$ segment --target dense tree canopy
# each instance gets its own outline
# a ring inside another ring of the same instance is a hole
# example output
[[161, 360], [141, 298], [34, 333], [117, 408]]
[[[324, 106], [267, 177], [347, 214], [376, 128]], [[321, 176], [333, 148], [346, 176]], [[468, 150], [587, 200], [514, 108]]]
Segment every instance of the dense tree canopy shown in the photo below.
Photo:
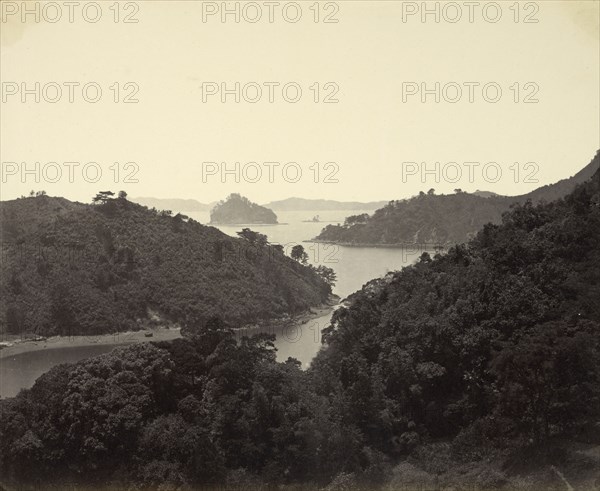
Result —
[[95, 334], [139, 328], [154, 312], [165, 322], [176, 322], [184, 327], [191, 322], [200, 323], [216, 315], [236, 326], [300, 313], [327, 300], [332, 287], [313, 270], [285, 256], [281, 249], [268, 244], [265, 236], [244, 228], [240, 239], [232, 238], [212, 227], [204, 226], [180, 214], [173, 216], [129, 202], [123, 194], [116, 198], [103, 191], [97, 205], [86, 205], [48, 196], [41, 196], [0, 203], [0, 226], [2, 233], [2, 252], [0, 294], [0, 332], [18, 333], [29, 332], [46, 335]]
[[551, 185], [543, 186], [526, 195], [511, 197], [495, 195], [491, 193], [479, 193], [469, 194], [457, 189], [455, 195], [436, 195], [434, 189], [407, 200], [390, 201], [386, 206], [377, 210], [370, 216], [366, 214], [347, 217], [343, 225], [327, 225], [315, 240], [348, 244], [393, 245], [421, 244], [440, 245], [451, 245], [468, 241], [487, 223], [501, 224], [503, 212], [507, 211], [514, 202], [523, 204], [529, 200], [535, 203], [542, 201], [549, 202], [563, 197], [572, 191], [577, 184], [589, 179], [598, 167], [599, 159], [598, 154], [593, 161], [575, 176]]
[[600, 207], [598, 203], [600, 173], [593, 180], [581, 186], [563, 200], [535, 207], [529, 201], [505, 214], [501, 225], [487, 225], [470, 244], [452, 247], [447, 254], [431, 258], [426, 252], [415, 265], [371, 283], [351, 297], [352, 306], [335, 311], [332, 324], [324, 333], [328, 349], [321, 351], [311, 369], [316, 373], [327, 373], [329, 381], [321, 393], [331, 391], [331, 378], [341, 384], [343, 393], [351, 399], [349, 421], [354, 421], [371, 444], [387, 452], [398, 446], [408, 449], [422, 439], [452, 436], [483, 418], [505, 419], [505, 430], [540, 441], [600, 417], [600, 261]]
[[[432, 257], [425, 252], [416, 264], [372, 281], [349, 298], [349, 306], [338, 309], [324, 335], [324, 347], [306, 372], [294, 358], [277, 364], [272, 336], [262, 334], [236, 341], [229, 325], [217, 316], [189, 329], [184, 339], [131, 346], [75, 364], [55, 367], [16, 398], [0, 401], [0, 463], [5, 481], [24, 484], [74, 482], [81, 487], [103, 486], [112, 481], [118, 489], [184, 489], [217, 486], [240, 489], [286, 486], [337, 489], [374, 489], [392, 479], [387, 489], [398, 489], [411, 478], [434, 489], [444, 486], [443, 475], [464, 461], [492, 464], [491, 449], [502, 449], [514, 462], [530, 444], [550, 448], [553, 437], [571, 438], [600, 420], [600, 175], [562, 200], [544, 205], [516, 204], [499, 225], [487, 225], [469, 244], [452, 247], [447, 254]], [[472, 476], [460, 475], [461, 482], [472, 478], [473, 489], [487, 489], [507, 484], [502, 474], [479, 471]], [[436, 474], [430, 481], [424, 470], [415, 478], [414, 462]], [[534, 476], [541, 489], [565, 489], [544, 484], [539, 474]], [[401, 472], [390, 475], [390, 464], [401, 461]], [[443, 462], [444, 449], [451, 449], [455, 460]], [[585, 465], [576, 468], [578, 475], [586, 471]]]

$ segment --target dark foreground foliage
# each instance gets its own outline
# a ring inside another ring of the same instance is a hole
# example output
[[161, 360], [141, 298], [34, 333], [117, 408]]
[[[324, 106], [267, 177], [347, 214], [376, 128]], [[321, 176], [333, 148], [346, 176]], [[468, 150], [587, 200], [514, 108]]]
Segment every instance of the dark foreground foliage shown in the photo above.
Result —
[[[506, 449], [503, 471], [519, 473], [525, 465], [540, 466], [565, 462], [560, 451], [538, 453], [558, 438], [572, 439], [584, 430], [590, 439], [599, 438], [589, 431], [600, 419], [600, 175], [562, 200], [542, 206], [521, 205], [505, 215], [502, 225], [487, 225], [474, 241], [433, 258], [424, 254], [416, 265], [370, 283], [352, 297], [351, 306], [337, 311], [325, 336], [327, 346], [305, 373], [293, 359], [277, 364], [271, 338], [263, 334], [237, 343], [223, 322], [215, 318], [186, 339], [165, 343], [135, 345], [71, 365], [57, 366], [16, 398], [1, 402], [0, 437], [1, 463], [5, 479], [25, 483], [63, 481], [88, 486], [117, 482], [119, 489], [196, 488], [223, 485], [240, 489], [284, 485], [345, 489], [386, 487], [395, 490], [407, 483], [438, 486], [438, 478], [461, 468], [459, 480], [472, 482], [475, 490], [507, 486], [506, 474], [490, 467], [475, 470], [472, 464]], [[538, 475], [541, 489], [565, 489], [560, 477]], [[390, 465], [401, 461], [392, 474]]]
[[554, 432], [567, 430], [598, 415], [600, 404], [600, 211], [597, 174], [593, 181], [579, 187], [567, 199], [536, 207], [529, 203], [514, 206], [504, 217], [502, 225], [487, 225], [470, 244], [452, 247], [447, 254], [432, 259], [426, 252], [415, 265], [371, 283], [352, 296], [352, 307], [336, 311], [325, 337], [328, 347], [313, 363], [313, 370], [327, 374], [321, 393], [331, 392], [333, 379], [350, 398], [348, 406], [354, 413], [352, 417], [374, 445], [384, 451], [415, 446], [422, 438], [451, 436], [481, 418], [506, 418], [506, 429], [530, 435], [537, 442]]

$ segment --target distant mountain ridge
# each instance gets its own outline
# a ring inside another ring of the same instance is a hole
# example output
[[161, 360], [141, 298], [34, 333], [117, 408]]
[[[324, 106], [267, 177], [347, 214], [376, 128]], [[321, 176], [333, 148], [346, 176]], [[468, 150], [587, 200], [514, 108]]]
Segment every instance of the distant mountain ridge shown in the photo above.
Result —
[[[383, 206], [389, 202], [385, 201], [362, 202], [354, 201], [341, 201], [322, 199], [309, 199], [294, 197], [274, 201], [261, 205], [274, 211], [325, 211], [348, 210], [374, 210]], [[132, 201], [145, 206], [159, 210], [169, 210], [181, 212], [201, 212], [210, 211], [219, 202], [211, 202], [206, 204], [194, 199], [166, 198], [142, 197], [131, 198]]]
[[[368, 202], [350, 201], [341, 201], [325, 199], [310, 199], [295, 197], [272, 201], [261, 206], [276, 211], [327, 211], [350, 210], [375, 210], [385, 207], [390, 201], [372, 201]], [[573, 189], [575, 184], [583, 182], [593, 176], [593, 161], [573, 176], [553, 184], [543, 186], [523, 195], [515, 196], [505, 196], [490, 191], [480, 190], [463, 194], [484, 198], [504, 198], [512, 202], [521, 202], [530, 199], [536, 203], [541, 200], [552, 201], [569, 193]], [[206, 204], [194, 199], [169, 198], [139, 197], [130, 200], [145, 206], [159, 210], [170, 210], [180, 212], [204, 212], [211, 211], [218, 202], [211, 202]]]
[[274, 201], [263, 205], [275, 211], [324, 211], [347, 210], [374, 210], [387, 204], [387, 201], [364, 202], [348, 201], [349, 202], [321, 199], [309, 199], [294, 197], [282, 200]]
[[202, 203], [194, 199], [168, 198], [139, 197], [137, 198], [131, 198], [131, 201], [140, 204], [149, 208], [155, 208], [158, 210], [170, 210], [180, 212], [199, 212], [210, 211], [216, 203], [214, 202], [207, 204]]
[[599, 152], [593, 160], [574, 176], [550, 185], [543, 186], [529, 193], [518, 196], [501, 196], [490, 192], [480, 191], [473, 194], [460, 191], [452, 195], [421, 194], [410, 199], [391, 201], [371, 215], [365, 214], [347, 217], [343, 225], [327, 225], [314, 240], [318, 241], [352, 245], [376, 246], [380, 245], [397, 246], [416, 244], [429, 244], [450, 245], [467, 241], [471, 238], [487, 223], [497, 224], [501, 222], [502, 214], [510, 209], [511, 204], [525, 202], [530, 199], [534, 204], [543, 201], [550, 202], [565, 196], [573, 191], [575, 187], [591, 178], [598, 169], [599, 163]]

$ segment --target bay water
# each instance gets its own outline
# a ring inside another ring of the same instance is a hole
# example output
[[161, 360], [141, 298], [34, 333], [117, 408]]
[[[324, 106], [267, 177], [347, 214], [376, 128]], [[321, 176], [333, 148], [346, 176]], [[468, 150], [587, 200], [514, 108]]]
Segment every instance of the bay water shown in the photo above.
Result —
[[[310, 264], [330, 267], [336, 272], [337, 280], [333, 292], [343, 299], [371, 280], [415, 262], [423, 251], [417, 248], [389, 248], [351, 247], [328, 244], [304, 242], [317, 236], [325, 225], [343, 223], [346, 216], [370, 212], [370, 210], [340, 210], [336, 211], [299, 211], [277, 212], [279, 225], [216, 225], [220, 230], [231, 236], [237, 236], [237, 232], [246, 227], [266, 235], [270, 243], [282, 245], [288, 256], [293, 246], [299, 244], [304, 246]], [[22, 388], [31, 387], [37, 378], [55, 365], [74, 362], [115, 349], [115, 344], [100, 344], [96, 346], [78, 346], [55, 348], [22, 353], [0, 359], [0, 397], [13, 397]], [[276, 337], [277, 359], [284, 362], [290, 356], [302, 362], [303, 367], [307, 367], [320, 348], [322, 330], [330, 325], [331, 311], [322, 316], [313, 318], [305, 323], [275, 332]], [[204, 224], [209, 222], [209, 212], [185, 212], [189, 217]], [[245, 330], [242, 334], [247, 335], [262, 331], [258, 328]], [[315, 215], [319, 215], [319, 222], [311, 222]]]

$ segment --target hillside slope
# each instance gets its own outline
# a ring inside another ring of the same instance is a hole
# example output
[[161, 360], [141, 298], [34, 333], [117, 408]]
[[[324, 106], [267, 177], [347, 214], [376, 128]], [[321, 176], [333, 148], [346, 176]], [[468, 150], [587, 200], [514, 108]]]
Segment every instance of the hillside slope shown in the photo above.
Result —
[[171, 216], [166, 212], [156, 212], [121, 198], [97, 205], [85, 205], [58, 198], [41, 196], [0, 203], [0, 229], [2, 237], [0, 332], [33, 332], [46, 335], [101, 333], [134, 328], [153, 312], [173, 322], [201, 324], [213, 316], [219, 316], [235, 326], [297, 313], [324, 301], [330, 289], [314, 271], [285, 256], [279, 247], [229, 237], [213, 227], [204, 226], [182, 215]]
[[573, 191], [576, 185], [588, 180], [599, 167], [599, 153], [589, 164], [574, 176], [551, 185], [544, 186], [524, 195], [511, 197], [478, 193], [471, 194], [462, 192], [452, 195], [421, 194], [408, 200], [392, 201], [382, 208], [375, 211], [371, 216], [365, 215], [348, 217], [343, 225], [327, 225], [314, 240], [318, 241], [352, 244], [381, 245], [426, 244], [451, 245], [469, 240], [487, 223], [500, 223], [503, 212], [507, 211], [513, 203], [524, 203], [530, 199], [534, 204], [543, 201], [549, 202], [564, 196]]
[[352, 297], [350, 306], [335, 310], [331, 327], [323, 331], [326, 345], [306, 372], [294, 358], [277, 364], [272, 335], [262, 334], [237, 340], [224, 322], [214, 319], [202, 330], [171, 342], [137, 344], [73, 364], [56, 366], [15, 398], [0, 401], [0, 479], [6, 488], [43, 489], [66, 483], [79, 489], [123, 489], [377, 490], [458, 489], [521, 491], [597, 489], [600, 436], [600, 173], [563, 200], [542, 206], [520, 205], [505, 215], [501, 225], [487, 225], [472, 242], [435, 257], [424, 254], [416, 264], [370, 283]]
[[566, 489], [559, 473], [577, 489], [593, 489], [600, 460], [588, 458], [579, 451], [600, 446], [600, 222], [600, 171], [562, 200], [537, 206], [528, 203], [517, 205], [503, 216], [502, 225], [486, 225], [470, 243], [451, 247], [447, 254], [431, 257], [425, 252], [416, 264], [371, 282], [350, 297], [350, 307], [336, 310], [330, 327], [323, 332], [327, 349], [321, 350], [311, 368], [317, 378], [320, 396], [338, 390], [343, 394], [346, 412], [338, 411], [365, 439], [365, 444], [389, 454], [410, 456], [399, 466], [390, 489], [448, 489]]

